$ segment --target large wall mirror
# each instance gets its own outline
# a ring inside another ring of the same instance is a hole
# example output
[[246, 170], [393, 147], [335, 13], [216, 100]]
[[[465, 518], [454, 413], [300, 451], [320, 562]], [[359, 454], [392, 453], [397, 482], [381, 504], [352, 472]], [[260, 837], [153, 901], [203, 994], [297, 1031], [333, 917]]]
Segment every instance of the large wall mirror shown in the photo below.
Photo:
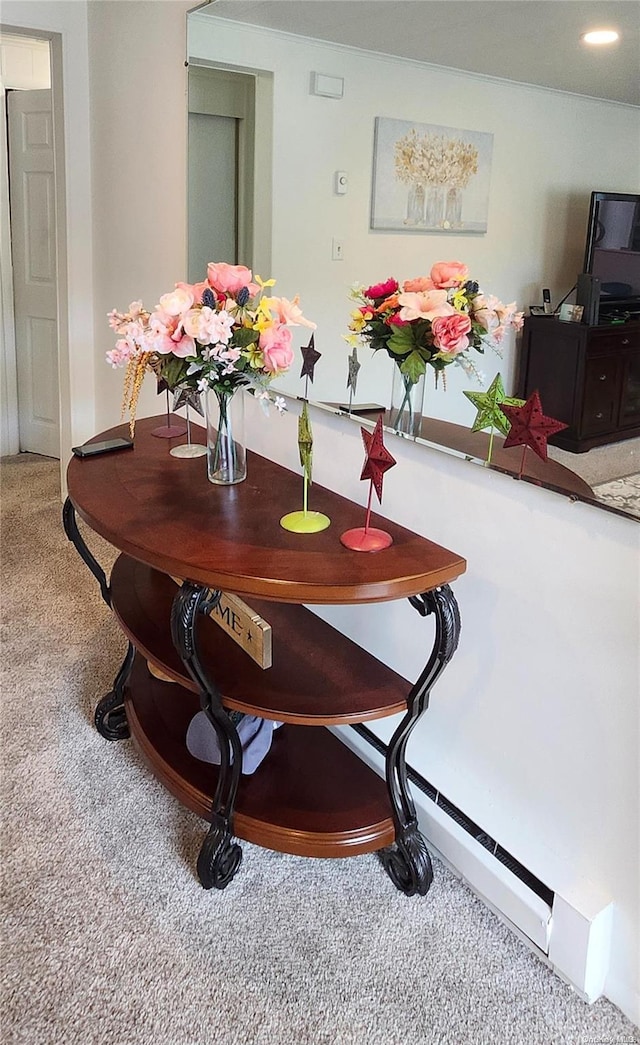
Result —
[[[455, 258], [464, 262], [485, 291], [524, 309], [540, 300], [542, 283], [551, 285], [555, 302], [569, 290], [582, 266], [590, 193], [617, 180], [617, 187], [632, 192], [631, 184], [621, 184], [606, 136], [612, 134], [607, 103], [554, 96], [507, 82], [473, 81], [454, 71], [383, 56], [252, 24], [250, 3], [204, 5], [188, 14], [189, 108], [189, 280], [203, 279], [207, 260], [241, 263], [278, 282], [276, 292], [290, 298], [299, 293], [305, 315], [317, 322], [316, 347], [322, 354], [308, 397], [323, 408], [349, 414], [347, 329], [352, 305], [350, 286], [427, 275], [433, 263]], [[488, 132], [494, 136], [488, 229], [486, 233], [432, 234], [409, 229], [398, 232], [370, 228], [374, 128], [376, 115]], [[548, 463], [527, 450], [523, 479], [565, 495], [634, 518], [640, 518], [640, 438], [631, 438], [577, 454], [551, 447]], [[462, 391], [481, 391], [500, 372], [508, 395], [517, 394], [520, 342], [513, 336], [505, 340], [501, 357], [489, 350], [475, 361], [485, 381], [478, 385], [454, 364], [446, 369], [446, 388], [428, 371], [423, 425], [416, 441], [485, 465], [490, 434], [470, 431], [477, 412]], [[359, 349], [360, 371], [352, 415], [358, 423], [375, 423], [378, 411], [360, 411], [366, 403], [385, 410], [388, 423], [394, 362], [384, 353], [363, 348]], [[518, 477], [522, 462], [521, 448], [504, 449], [496, 436], [489, 467]], [[305, 391], [296, 366], [278, 382], [280, 391], [295, 400]], [[541, 148], [554, 157], [563, 134], [570, 161], [550, 171]], [[588, 150], [570, 125], [593, 117]], [[344, 90], [340, 98], [317, 93], [318, 74]], [[632, 175], [637, 141], [615, 159]], [[545, 117], [546, 128], [533, 143], [523, 127]], [[337, 171], [347, 173], [347, 194], [336, 192]], [[297, 344], [305, 343], [309, 333], [299, 327]], [[617, 116], [631, 125], [632, 113]], [[336, 240], [344, 249], [336, 259]]]

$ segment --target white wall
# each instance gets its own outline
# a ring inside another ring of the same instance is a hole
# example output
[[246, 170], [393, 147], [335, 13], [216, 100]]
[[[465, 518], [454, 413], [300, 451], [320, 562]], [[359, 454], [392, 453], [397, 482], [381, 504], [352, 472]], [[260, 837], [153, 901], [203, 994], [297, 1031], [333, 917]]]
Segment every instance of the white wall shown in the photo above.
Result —
[[[605, 993], [638, 1021], [638, 966], [636, 944], [640, 927], [638, 887], [639, 759], [638, 701], [639, 569], [640, 532], [637, 523], [567, 499], [400, 439], [389, 445], [399, 464], [385, 475], [383, 515], [466, 557], [469, 569], [453, 586], [461, 610], [462, 630], [459, 650], [434, 690], [430, 708], [412, 736], [407, 755], [410, 764], [577, 911], [600, 910], [613, 901], [615, 912], [611, 962]], [[432, 642], [432, 626], [405, 603], [321, 609], [321, 614], [411, 681], [419, 677]], [[364, 505], [367, 485], [359, 482], [363, 454], [358, 429], [345, 419], [314, 410], [314, 480]], [[299, 471], [294, 416], [265, 418], [251, 402], [250, 446]], [[367, 724], [386, 741], [399, 720], [394, 718]]]
[[[186, 158], [187, 120], [186, 13], [192, 2], [101, 2], [89, 2], [89, 39], [91, 103], [91, 135], [94, 197], [101, 204], [93, 210], [94, 251], [96, 426], [99, 431], [119, 421], [122, 373], [106, 366], [103, 354], [113, 346], [113, 335], [107, 324], [107, 312], [114, 308], [125, 309], [132, 300], [141, 299], [151, 306], [179, 280], [186, 278]], [[140, 415], [159, 409], [152, 380], [147, 381], [140, 407]]]
[[[427, 273], [434, 262], [454, 257], [467, 263], [473, 276], [505, 302], [516, 299], [521, 307], [541, 301], [541, 286], [550, 286], [554, 303], [568, 292], [582, 268], [590, 191], [596, 189], [639, 191], [640, 113], [632, 108], [440, 69], [194, 14], [189, 18], [189, 57], [274, 72], [273, 274], [286, 297], [300, 291], [306, 314], [320, 323], [315, 344], [324, 357], [317, 367], [313, 398], [333, 400], [343, 397], [347, 375], [345, 333], [351, 308], [347, 290], [354, 282], [373, 283], [392, 275], [400, 280]], [[371, 232], [369, 228], [374, 125], [376, 115], [493, 133], [494, 143], [487, 235]], [[472, 387], [457, 366], [447, 370], [447, 394], [428, 389], [428, 414], [471, 424], [476, 412], [458, 389]], [[360, 351], [359, 399], [388, 404], [391, 389], [390, 360], [380, 352], [373, 361], [367, 348]], [[308, 89], [312, 70], [345, 78], [342, 101], [312, 96]], [[507, 347], [502, 361], [491, 352], [477, 359], [490, 380], [499, 369], [508, 387], [513, 373], [513, 348]], [[349, 194], [339, 197], [333, 193], [333, 174], [337, 169], [349, 172]], [[332, 237], [344, 239], [345, 261], [331, 261]], [[301, 391], [296, 371], [281, 382], [292, 393]]]

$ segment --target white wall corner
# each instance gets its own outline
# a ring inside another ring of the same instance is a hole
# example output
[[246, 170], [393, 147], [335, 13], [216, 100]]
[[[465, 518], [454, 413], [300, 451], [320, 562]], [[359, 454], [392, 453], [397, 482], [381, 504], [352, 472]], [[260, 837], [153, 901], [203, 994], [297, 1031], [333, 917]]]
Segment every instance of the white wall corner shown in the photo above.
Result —
[[587, 884], [571, 902], [556, 894], [552, 912], [552, 923], [549, 947], [549, 959], [554, 968], [578, 990], [589, 1002], [593, 1002], [603, 994], [610, 961], [614, 904]]

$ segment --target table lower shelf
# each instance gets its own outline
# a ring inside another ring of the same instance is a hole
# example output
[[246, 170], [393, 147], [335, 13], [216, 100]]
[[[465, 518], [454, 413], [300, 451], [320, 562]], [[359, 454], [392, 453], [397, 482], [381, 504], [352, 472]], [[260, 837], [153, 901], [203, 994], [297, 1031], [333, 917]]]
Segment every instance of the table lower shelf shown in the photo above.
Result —
[[[253, 775], [242, 776], [236, 800], [233, 829], [235, 836], [276, 851], [311, 857], [345, 857], [374, 851], [394, 843], [395, 831], [386, 783], [325, 728], [285, 724], [274, 732], [271, 750]], [[208, 821], [218, 776], [217, 767], [192, 758], [186, 747], [185, 738], [190, 720], [199, 709], [198, 697], [178, 684], [163, 682], [150, 675], [145, 660], [137, 653], [125, 698], [126, 713], [133, 739], [156, 776], [180, 802]]]

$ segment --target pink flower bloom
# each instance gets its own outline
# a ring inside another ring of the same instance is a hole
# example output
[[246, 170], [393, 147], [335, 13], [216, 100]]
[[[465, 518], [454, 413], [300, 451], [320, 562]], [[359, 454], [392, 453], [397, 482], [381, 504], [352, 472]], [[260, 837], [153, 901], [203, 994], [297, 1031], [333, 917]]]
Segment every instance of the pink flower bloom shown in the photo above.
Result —
[[126, 339], [121, 339], [116, 342], [114, 349], [106, 353], [106, 360], [115, 368], [123, 366], [137, 355], [136, 345]]
[[123, 314], [119, 313], [115, 308], [107, 314], [109, 326], [112, 330], [117, 331], [119, 326], [123, 322], [124, 318]]
[[192, 292], [176, 286], [175, 290], [164, 295], [160, 299], [158, 308], [164, 312], [171, 316], [178, 316], [191, 308], [194, 303], [194, 298]]
[[441, 353], [454, 357], [469, 347], [469, 340], [467, 336], [471, 329], [471, 321], [468, 315], [455, 312], [453, 315], [438, 317], [432, 321], [432, 330], [434, 338], [434, 344]]
[[250, 296], [254, 296], [260, 289], [257, 284], [252, 283], [252, 272], [246, 266], [233, 266], [226, 263], [216, 263], [210, 262], [207, 268], [207, 275], [208, 285], [219, 292], [233, 294], [238, 292], [244, 287], [248, 288]]
[[209, 287], [209, 283], [206, 280], [192, 285], [187, 283], [181, 282], [176, 283], [176, 288], [184, 291], [188, 293], [192, 296], [194, 304], [201, 304], [203, 292]]
[[492, 333], [500, 324], [498, 310], [504, 308], [501, 302], [493, 295], [478, 294], [473, 301], [473, 319], [477, 323], [488, 333]]
[[196, 345], [193, 338], [178, 330], [173, 336], [171, 340], [172, 344], [171, 352], [177, 357], [184, 358], [196, 355]]
[[299, 305], [299, 297], [298, 295], [291, 301], [285, 298], [270, 298], [267, 302], [268, 306], [276, 311], [279, 322], [284, 324], [301, 325], [315, 330], [318, 325], [305, 318]]
[[437, 263], [432, 267], [430, 275], [436, 288], [443, 289], [456, 287], [466, 281], [468, 277], [468, 267], [462, 263], [455, 261], [445, 262]]
[[447, 302], [447, 291], [439, 289], [417, 293], [403, 293], [398, 296], [398, 302], [401, 307], [400, 316], [402, 320], [409, 321], [420, 319], [432, 320], [437, 317], [454, 314], [455, 309]]
[[[172, 353], [182, 359], [196, 354], [195, 341], [191, 335], [185, 334], [180, 315], [172, 315], [160, 309], [149, 316], [149, 333], [146, 338], [145, 350], [154, 351], [162, 355]], [[169, 294], [163, 297], [168, 298]]]
[[286, 371], [294, 361], [294, 355], [291, 345], [292, 334], [286, 326], [281, 325], [268, 328], [260, 334], [259, 346], [263, 354], [265, 370], [272, 374]]
[[431, 290], [436, 289], [433, 280], [429, 277], [419, 277], [414, 279], [405, 281], [403, 284], [403, 291], [413, 293], [418, 293]]
[[501, 324], [506, 327], [510, 326], [519, 331], [523, 325], [523, 312], [516, 312], [516, 303], [515, 301], [507, 305], [500, 304], [496, 307], [496, 311]]
[[183, 358], [196, 355], [196, 347], [194, 339], [180, 330], [172, 336], [159, 331], [149, 339], [149, 350], [153, 351], [160, 355], [172, 354], [178, 357]]
[[373, 285], [364, 290], [364, 296], [371, 299], [379, 299], [387, 297], [395, 293], [399, 288], [398, 282], [392, 278], [388, 278], [385, 282]]
[[386, 320], [387, 325], [392, 326], [402, 326], [409, 325], [409, 321], [402, 318], [400, 313], [396, 313], [389, 316]]

